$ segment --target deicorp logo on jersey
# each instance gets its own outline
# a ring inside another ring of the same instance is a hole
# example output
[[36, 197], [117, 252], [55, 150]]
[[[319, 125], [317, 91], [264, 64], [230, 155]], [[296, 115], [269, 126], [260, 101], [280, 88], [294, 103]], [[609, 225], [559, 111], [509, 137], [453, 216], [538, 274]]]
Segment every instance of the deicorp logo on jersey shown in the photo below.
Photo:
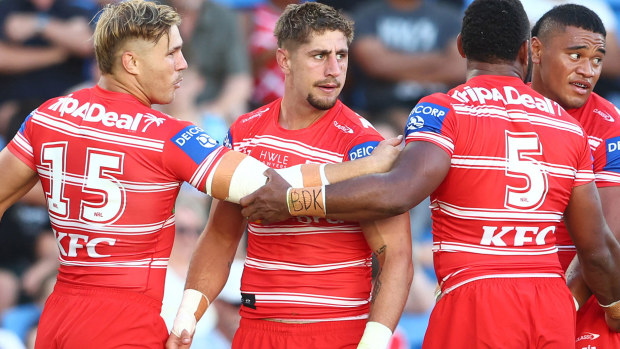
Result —
[[194, 125], [188, 125], [171, 138], [171, 141], [184, 151], [196, 164], [200, 164], [210, 153], [218, 147], [218, 142], [212, 138], [203, 130], [199, 127]]
[[136, 131], [141, 123], [144, 125], [140, 131], [145, 132], [152, 125], [160, 126], [164, 123], [165, 119], [157, 117], [149, 113], [138, 113], [135, 115], [123, 114], [119, 114], [113, 111], [107, 111], [105, 107], [101, 104], [88, 102], [80, 104], [78, 100], [69, 96], [59, 98], [55, 103], [48, 107], [48, 109], [57, 112], [63, 117], [65, 113], [75, 117], [80, 117], [87, 122], [100, 123], [108, 127], [114, 127], [121, 129]]

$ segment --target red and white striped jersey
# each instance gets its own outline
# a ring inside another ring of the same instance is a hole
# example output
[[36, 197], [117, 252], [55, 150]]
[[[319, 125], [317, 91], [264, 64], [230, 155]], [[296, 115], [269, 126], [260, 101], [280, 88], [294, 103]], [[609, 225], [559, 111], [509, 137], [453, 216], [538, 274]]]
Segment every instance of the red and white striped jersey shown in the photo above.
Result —
[[434, 247], [434, 266], [444, 294], [467, 282], [485, 278], [518, 277], [562, 277], [563, 273], [558, 261], [555, 232], [561, 221], [573, 187], [594, 181], [590, 151], [584, 129], [556, 103], [537, 93], [516, 77], [486, 76], [475, 77], [445, 94], [436, 94], [423, 98], [411, 112], [406, 129], [406, 142], [427, 141], [436, 144], [451, 156], [451, 167], [444, 181], [431, 195]]
[[[362, 233], [359, 223], [312, 217], [299, 216], [276, 224], [264, 225], [250, 223], [248, 227], [248, 243], [247, 256], [241, 285], [242, 303], [241, 313], [243, 317], [255, 319], [267, 318], [289, 320], [312, 321], [366, 318], [368, 314], [371, 285], [371, 251]], [[278, 126], [281, 98], [269, 104], [242, 116], [232, 125], [225, 144], [236, 150], [247, 154], [274, 168], [283, 168], [306, 163], [336, 163], [367, 156], [382, 138], [370, 123], [352, 111], [339, 101], [323, 117], [307, 128], [296, 130], [288, 130]]]
[[[577, 119], [586, 131], [593, 158], [593, 168], [597, 187], [620, 186], [620, 111], [611, 102], [592, 92], [585, 104], [581, 108], [567, 110], [567, 112]], [[557, 236], [560, 261], [565, 271], [576, 253], [574, 245], [564, 225], [558, 227]]]
[[204, 192], [206, 179], [213, 166], [228, 149], [218, 144], [202, 130], [188, 122], [178, 120], [145, 106], [131, 95], [103, 90], [97, 86], [47, 101], [29, 115], [9, 145], [9, 150], [39, 174], [47, 202], [50, 219], [60, 252], [60, 264], [58, 280], [77, 285], [124, 289], [142, 293], [161, 302], [163, 295], [165, 274], [174, 236], [174, 204], [182, 182], [187, 181]]

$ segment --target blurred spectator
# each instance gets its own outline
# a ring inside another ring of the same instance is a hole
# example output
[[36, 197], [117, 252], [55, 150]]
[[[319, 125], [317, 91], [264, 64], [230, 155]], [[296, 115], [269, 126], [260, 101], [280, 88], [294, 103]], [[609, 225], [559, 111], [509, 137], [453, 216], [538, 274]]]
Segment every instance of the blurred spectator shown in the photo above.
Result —
[[[170, 331], [183, 295], [184, 287], [191, 256], [199, 236], [206, 224], [206, 209], [204, 202], [182, 193], [178, 197], [175, 209], [175, 237], [166, 275], [161, 315]], [[210, 306], [197, 326], [191, 348], [212, 348], [206, 337], [215, 326], [216, 318], [216, 312]]]
[[[28, 342], [28, 336], [37, 326], [43, 307], [47, 299], [52, 292], [56, 281], [57, 269], [57, 264], [52, 262], [53, 269], [48, 269], [46, 273], [37, 278], [36, 288], [33, 301], [20, 304], [6, 311], [2, 318], [2, 328], [14, 333], [24, 344]], [[56, 261], [58, 260], [56, 256]]]
[[[0, 317], [2, 317], [5, 311], [10, 308], [14, 306], [17, 302], [19, 293], [19, 280], [16, 275], [12, 272], [4, 269], [0, 269]], [[2, 347], [0, 344], [0, 348]]]
[[274, 30], [277, 20], [284, 9], [289, 4], [297, 3], [300, 1], [290, 0], [270, 0], [256, 7], [252, 14], [252, 27], [250, 32], [249, 43], [250, 51], [252, 59], [252, 69], [254, 76], [254, 81], [253, 94], [251, 99], [252, 109], [269, 103], [278, 98], [282, 97], [284, 90], [284, 75], [276, 60], [277, 41], [274, 35]]
[[209, 349], [227, 349], [231, 348], [232, 340], [237, 329], [241, 318], [239, 311], [241, 304], [241, 280], [244, 264], [243, 260], [239, 259], [235, 259], [230, 268], [230, 273], [227, 281], [224, 287], [218, 296], [213, 302], [212, 306], [217, 310], [217, 323], [216, 328], [209, 334]]
[[359, 110], [365, 109], [368, 113], [367, 117], [374, 123], [381, 120], [389, 121], [400, 134], [404, 129], [407, 117], [411, 109], [421, 97], [436, 92], [444, 92], [454, 85], [465, 80], [465, 61], [458, 52], [456, 45], [456, 38], [460, 30], [460, 14], [452, 7], [439, 2], [424, 0], [383, 0], [376, 2], [370, 2], [358, 7], [353, 15], [356, 27], [355, 38], [351, 48], [351, 59], [360, 70], [356, 79], [356, 86], [361, 96], [352, 103]]
[[252, 86], [247, 47], [237, 15], [233, 10], [209, 0], [168, 0], [168, 3], [177, 9], [183, 19], [179, 29], [184, 42], [184, 54], [190, 68], [195, 69], [204, 80], [204, 84], [197, 97], [200, 113], [208, 117], [220, 119], [228, 126], [237, 116], [247, 112]]
[[58, 95], [59, 91], [64, 91], [86, 79], [86, 66], [94, 50], [90, 38], [92, 34], [89, 12], [82, 7], [74, 6], [72, 0], [2, 0], [0, 4], [0, 104], [8, 100], [38, 99], [42, 101]]

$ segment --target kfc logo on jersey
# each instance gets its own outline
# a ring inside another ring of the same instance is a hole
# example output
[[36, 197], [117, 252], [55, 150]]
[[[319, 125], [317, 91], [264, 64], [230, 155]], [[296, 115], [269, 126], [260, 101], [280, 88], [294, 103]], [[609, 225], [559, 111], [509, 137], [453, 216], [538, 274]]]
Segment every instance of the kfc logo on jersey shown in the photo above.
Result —
[[355, 132], [349, 127], [348, 126], [339, 124], [337, 121], [334, 121], [333, 123], [335, 127], [342, 131], [342, 132], [350, 134], [351, 134]]
[[196, 164], [200, 164], [213, 150], [217, 148], [218, 142], [212, 138], [203, 130], [199, 127], [194, 125], [189, 125], [183, 129], [170, 139], [171, 141], [184, 151]]
[[602, 110], [596, 109], [595, 109], [592, 111], [600, 116], [605, 120], [610, 122], [614, 122], [614, 118], [608, 113]]
[[135, 115], [123, 114], [119, 114], [113, 111], [107, 111], [105, 107], [100, 104], [87, 102], [82, 104], [76, 99], [70, 96], [60, 98], [47, 109], [60, 113], [60, 116], [64, 116], [64, 114], [69, 114], [74, 117], [81, 117], [85, 122], [100, 123], [107, 127], [114, 127], [127, 130], [137, 131], [141, 122], [144, 121], [144, 126], [140, 132], [145, 132], [152, 125], [161, 126], [166, 119], [157, 117], [149, 113], [145, 114], [139, 113]]
[[379, 143], [378, 141], [370, 141], [360, 144], [359, 144], [352, 148], [348, 153], [349, 159], [352, 160], [365, 157], [370, 155], [374, 149]]
[[[53, 231], [56, 236], [56, 242], [61, 255], [67, 257], [77, 257], [77, 253], [79, 249], [85, 249], [89, 257], [94, 258], [101, 258], [110, 257], [111, 255], [97, 253], [97, 246], [100, 244], [104, 244], [110, 246], [114, 246], [117, 240], [110, 238], [92, 238], [87, 235], [57, 232], [53, 228]], [[63, 247], [67, 244], [67, 248]]]
[[541, 246], [546, 244], [546, 238], [549, 233], [555, 234], [556, 226], [551, 226], [541, 229], [539, 227], [531, 226], [532, 227], [504, 226], [500, 227], [494, 226], [483, 226], [483, 236], [480, 242], [481, 245], [492, 246], [500, 246], [504, 247], [509, 246], [522, 246], [535, 244]]

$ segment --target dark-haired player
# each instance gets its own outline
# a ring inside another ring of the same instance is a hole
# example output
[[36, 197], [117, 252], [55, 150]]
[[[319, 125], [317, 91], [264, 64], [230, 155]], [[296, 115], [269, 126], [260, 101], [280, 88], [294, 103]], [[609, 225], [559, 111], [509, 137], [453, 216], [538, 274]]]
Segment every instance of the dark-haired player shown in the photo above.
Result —
[[[241, 322], [232, 343], [233, 348], [272, 349], [356, 348], [385, 349], [403, 311], [412, 277], [411, 235], [408, 214], [377, 221], [358, 222], [314, 217], [310, 214], [267, 225], [246, 221], [240, 212], [240, 206], [224, 202], [214, 202], [209, 224], [192, 258], [186, 288], [200, 292], [213, 300], [224, 284], [239, 240], [246, 227], [248, 233], [247, 254], [241, 286]], [[288, 5], [278, 20], [274, 33], [278, 40], [277, 61], [285, 76], [284, 96], [239, 118], [231, 127], [226, 143], [231, 147], [276, 168], [308, 163], [345, 163], [371, 153], [381, 137], [371, 124], [338, 100], [347, 74], [349, 45], [353, 38], [353, 23], [332, 7], [315, 2]], [[194, 308], [186, 307], [182, 303], [168, 344], [172, 349], [185, 328], [191, 333]], [[376, 255], [380, 267], [373, 289], [371, 281], [371, 253]]]
[[[605, 223], [598, 199], [587, 137], [581, 126], [556, 103], [526, 86], [523, 81], [527, 69], [530, 32], [528, 20], [518, 0], [476, 0], [466, 9], [458, 42], [460, 52], [467, 58], [468, 82], [444, 94], [434, 94], [423, 99], [412, 110], [406, 130], [406, 146], [390, 171], [384, 174], [361, 177], [332, 185], [310, 189], [290, 189], [286, 197], [292, 199], [304, 192], [314, 192], [328, 218], [349, 219], [363, 217], [369, 219], [404, 212], [430, 194], [433, 220], [434, 262], [442, 296], [433, 310], [423, 348], [570, 348], [574, 346], [575, 307], [556, 253], [555, 231], [563, 219], [570, 228], [588, 284], [601, 304], [609, 304], [620, 299], [620, 247]], [[242, 211], [252, 219], [278, 220], [287, 208], [294, 215], [304, 211], [297, 206], [283, 204], [283, 182], [273, 175], [268, 186], [241, 200], [243, 205], [251, 205]]]
[[[615, 236], [620, 236], [620, 217], [618, 210], [620, 201], [620, 114], [614, 105], [592, 91], [601, 74], [605, 54], [606, 32], [602, 22], [598, 15], [584, 6], [568, 4], [555, 7], [542, 16], [532, 29], [532, 88], [557, 102], [581, 123], [587, 133], [593, 156], [595, 182], [598, 189], [606, 221]], [[577, 315], [576, 348], [620, 348], [620, 335], [610, 330], [605, 321], [605, 310], [598, 305], [595, 297], [590, 297], [589, 288], [584, 295], [574, 291], [577, 301], [582, 304]], [[564, 226], [558, 226], [556, 234], [561, 264], [565, 270], [577, 252]], [[576, 274], [571, 271], [577, 266], [573, 265], [567, 273], [572, 290]]]

